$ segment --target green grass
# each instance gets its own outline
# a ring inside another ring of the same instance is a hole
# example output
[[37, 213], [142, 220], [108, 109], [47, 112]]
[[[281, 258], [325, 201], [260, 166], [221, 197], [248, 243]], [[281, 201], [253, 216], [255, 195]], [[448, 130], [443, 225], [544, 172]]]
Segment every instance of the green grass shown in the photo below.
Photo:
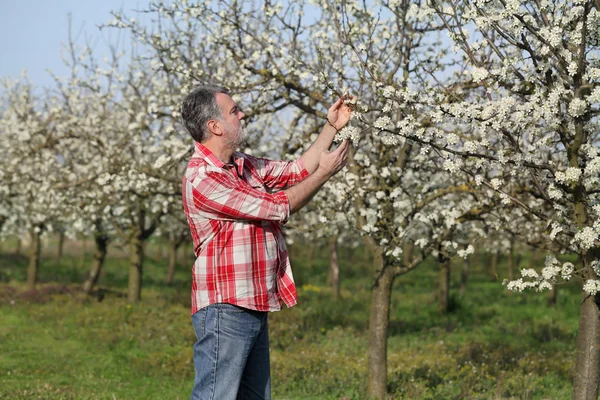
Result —
[[[192, 345], [195, 340], [189, 317], [189, 264], [179, 266], [174, 286], [164, 285], [165, 262], [153, 246], [146, 260], [142, 303], [130, 305], [123, 296], [127, 286], [128, 262], [122, 255], [112, 249], [99, 285], [105, 292], [104, 300], [82, 296], [77, 289], [85, 277], [90, 255], [83, 257], [75, 250], [58, 261], [51, 252], [45, 255], [37, 292], [28, 292], [24, 286], [27, 259], [9, 254], [11, 249], [4, 244], [0, 265], [0, 399], [187, 399], [193, 382]], [[434, 262], [428, 261], [418, 269], [396, 279], [390, 316], [390, 333], [388, 347], [388, 388], [392, 399], [570, 399], [581, 289], [575, 284], [560, 286], [557, 305], [547, 306], [547, 293], [510, 294], [474, 260], [465, 294], [458, 294], [461, 260], [455, 260], [452, 276], [453, 312], [443, 315], [438, 312], [435, 298], [438, 271]], [[315, 247], [311, 251], [297, 244], [292, 251], [294, 270], [299, 291], [299, 306], [270, 315], [270, 328], [273, 399], [365, 399], [367, 370], [368, 320], [372, 266], [364, 249], [341, 250], [342, 278], [342, 300], [335, 301], [327, 284], [327, 258], [323, 248]], [[502, 259], [500, 276], [505, 274]], [[526, 254], [522, 265], [529, 263]]]

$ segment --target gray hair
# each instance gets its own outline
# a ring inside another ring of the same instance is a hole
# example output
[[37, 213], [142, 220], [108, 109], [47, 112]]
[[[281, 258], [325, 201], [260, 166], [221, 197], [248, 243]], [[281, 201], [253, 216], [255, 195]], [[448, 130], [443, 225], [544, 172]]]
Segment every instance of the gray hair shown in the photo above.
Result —
[[209, 138], [208, 121], [223, 118], [222, 112], [216, 101], [216, 93], [229, 94], [229, 91], [224, 87], [213, 85], [201, 85], [192, 90], [184, 99], [181, 108], [181, 115], [183, 124], [195, 141], [201, 143], [205, 141]]

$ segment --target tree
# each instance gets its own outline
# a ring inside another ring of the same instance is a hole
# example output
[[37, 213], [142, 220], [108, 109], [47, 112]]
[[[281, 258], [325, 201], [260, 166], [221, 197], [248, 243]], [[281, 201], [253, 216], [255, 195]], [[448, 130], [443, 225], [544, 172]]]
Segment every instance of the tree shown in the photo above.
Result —
[[67, 208], [69, 193], [64, 191], [56, 190], [56, 185], [69, 178], [62, 156], [65, 142], [69, 141], [70, 133], [64, 126], [59, 100], [48, 93], [39, 97], [34, 94], [34, 89], [25, 75], [20, 81], [12, 82], [5, 79], [2, 83], [3, 91], [0, 124], [0, 132], [2, 136], [0, 147], [5, 161], [0, 175], [2, 195], [2, 234], [20, 236], [26, 232], [30, 235], [31, 241], [28, 274], [28, 286], [33, 289], [38, 281], [41, 247], [41, 235], [47, 232], [52, 232], [54, 225], [59, 225]]
[[[599, 1], [449, 2], [433, 1], [433, 8], [446, 27], [459, 55], [456, 61], [461, 66], [450, 84], [439, 84], [439, 92], [452, 97], [452, 103], [438, 105], [439, 120], [460, 128], [450, 142], [434, 139], [430, 144], [435, 148], [447, 146], [449, 165], [474, 177], [478, 183], [493, 188], [501, 201], [499, 207], [527, 220], [546, 248], [555, 247], [560, 252], [573, 252], [580, 255], [582, 263], [575, 271], [571, 263], [561, 264], [550, 256], [541, 274], [528, 268], [522, 271], [523, 278], [508, 284], [509, 289], [521, 291], [526, 288], [549, 289], [559, 281], [580, 277], [584, 283], [584, 294], [581, 310], [573, 399], [597, 399], [600, 380], [600, 315], [598, 297], [598, 277], [594, 267], [599, 255], [598, 194], [600, 159], [598, 155], [598, 105], [600, 98], [598, 51], [600, 32]], [[514, 233], [529, 240], [530, 233], [526, 227]]]

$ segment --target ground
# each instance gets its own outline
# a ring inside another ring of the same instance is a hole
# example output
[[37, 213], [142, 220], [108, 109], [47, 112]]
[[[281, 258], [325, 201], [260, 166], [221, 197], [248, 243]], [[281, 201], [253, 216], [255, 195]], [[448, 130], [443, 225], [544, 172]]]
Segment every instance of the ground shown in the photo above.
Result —
[[[14, 246], [3, 245], [0, 259], [0, 399], [188, 399], [193, 380], [192, 345], [195, 339], [189, 316], [189, 258], [181, 257], [174, 284], [165, 285], [166, 252], [161, 244], [150, 244], [146, 261], [141, 304], [129, 304], [125, 298], [128, 266], [122, 250], [112, 247], [95, 296], [85, 296], [80, 289], [90, 261], [91, 245], [70, 247], [60, 260], [47, 245], [40, 271], [40, 283], [34, 291], [25, 289], [27, 257], [15, 254]], [[582, 298], [578, 282], [559, 288], [557, 305], [548, 305], [548, 293], [509, 294], [500, 282], [506, 273], [502, 257], [497, 277], [489, 275], [489, 259], [478, 253], [471, 262], [471, 270], [464, 294], [458, 292], [462, 259], [453, 259], [451, 312], [439, 313], [436, 300], [438, 269], [433, 259], [395, 281], [391, 311], [388, 353], [388, 390], [392, 399], [570, 399], [579, 307]], [[361, 248], [340, 248], [342, 286], [341, 299], [335, 300], [327, 282], [327, 247], [304, 244], [293, 249], [293, 266], [299, 290], [299, 305], [270, 315], [270, 329], [273, 399], [362, 399], [366, 398], [368, 319], [372, 268], [368, 252]], [[530, 253], [523, 253], [522, 265], [529, 265]]]

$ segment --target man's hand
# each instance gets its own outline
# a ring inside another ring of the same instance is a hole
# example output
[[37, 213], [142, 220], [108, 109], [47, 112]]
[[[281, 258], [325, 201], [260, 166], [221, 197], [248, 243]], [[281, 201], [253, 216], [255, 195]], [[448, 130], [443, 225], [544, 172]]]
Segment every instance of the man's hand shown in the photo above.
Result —
[[340, 146], [332, 152], [326, 151], [322, 151], [319, 156], [319, 165], [315, 172], [299, 183], [292, 187], [285, 190], [284, 191], [288, 198], [290, 210], [290, 213], [294, 213], [303, 207], [314, 195], [325, 182], [343, 168], [346, 164], [349, 155], [350, 145], [348, 141], [344, 140]]
[[339, 99], [329, 108], [327, 118], [328, 122], [338, 131], [342, 129], [349, 121], [352, 110], [351, 105], [345, 102], [345, 100], [349, 100], [353, 98], [352, 96], [346, 95], [344, 97]]
[[350, 149], [350, 145], [348, 140], [344, 140], [338, 148], [331, 152], [326, 151], [321, 153], [318, 170], [317, 171], [322, 173], [326, 175], [327, 179], [334, 175], [338, 172], [346, 165]]

